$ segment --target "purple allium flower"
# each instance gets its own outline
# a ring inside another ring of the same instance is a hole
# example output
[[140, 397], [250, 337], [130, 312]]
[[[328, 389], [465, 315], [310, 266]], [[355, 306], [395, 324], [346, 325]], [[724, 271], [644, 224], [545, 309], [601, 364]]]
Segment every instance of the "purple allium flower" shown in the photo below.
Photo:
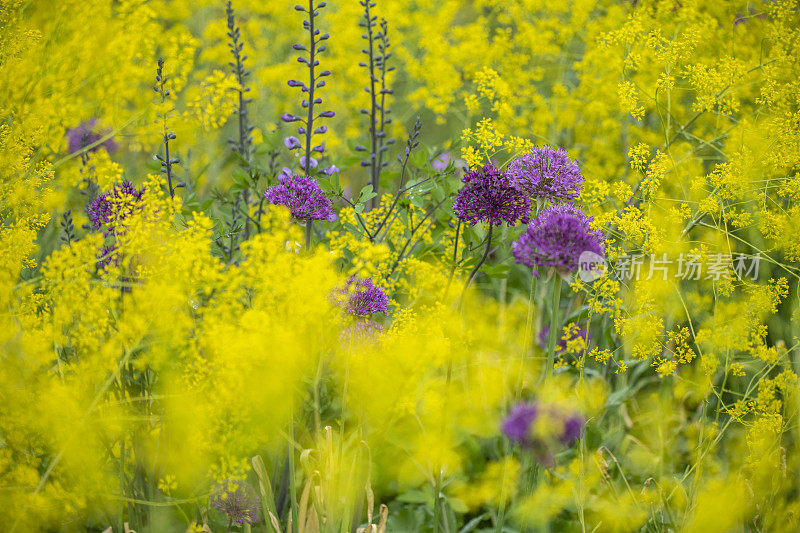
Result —
[[564, 421], [563, 431], [559, 438], [560, 441], [565, 445], [569, 445], [575, 440], [579, 439], [584, 426], [584, 420], [580, 415], [573, 414]]
[[538, 405], [530, 403], [520, 403], [512, 408], [510, 412], [502, 423], [502, 431], [510, 440], [521, 443], [531, 441], [531, 426], [538, 415]]
[[233, 481], [229, 480], [220, 486], [215, 494], [210, 501], [210, 505], [226, 515], [232, 523], [239, 525], [252, 524], [258, 521], [259, 517], [258, 510], [260, 503], [260, 499], [250, 487], [243, 481]]
[[293, 217], [299, 220], [335, 220], [336, 216], [333, 211], [331, 201], [327, 198], [314, 179], [301, 175], [280, 175], [278, 183], [265, 191], [264, 197], [270, 204], [283, 205], [289, 208]]
[[[95, 131], [95, 127], [97, 122], [97, 118], [93, 118], [88, 121], [84, 122], [73, 128], [67, 130], [66, 134], [68, 142], [68, 152], [71, 154], [79, 151], [99, 141], [108, 134], [110, 130], [101, 130]], [[118, 145], [112, 137], [97, 145], [90, 149], [89, 152], [96, 151], [101, 147], [105, 148], [107, 152], [112, 153], [118, 149]]]
[[352, 315], [362, 317], [366, 317], [376, 313], [388, 314], [388, 297], [383, 288], [375, 286], [370, 278], [350, 277], [337, 296], [346, 300], [342, 304], [346, 312]]
[[519, 239], [512, 244], [512, 250], [517, 262], [532, 268], [535, 276], [539, 276], [538, 267], [553, 267], [561, 274], [573, 273], [578, 267], [580, 255], [588, 251], [602, 256], [604, 252], [604, 235], [599, 231], [591, 228], [590, 223], [593, 219], [583, 213], [579, 207], [571, 204], [558, 204], [545, 209], [529, 224], [526, 232], [521, 235]]
[[112, 245], [110, 246], [103, 246], [101, 250], [97, 256], [97, 260], [96, 264], [97, 268], [101, 270], [104, 269], [111, 264], [119, 262], [119, 254], [117, 251], [117, 245]]
[[[545, 325], [540, 331], [538, 340], [539, 344], [542, 348], [546, 347], [550, 331], [550, 325]], [[569, 337], [569, 341], [580, 337], [584, 338], [584, 342], [588, 342], [588, 331], [583, 327], [578, 325], [578, 331]], [[557, 352], [564, 350], [567, 346], [567, 341], [563, 339], [563, 334], [560, 334], [557, 341]]]
[[459, 192], [454, 205], [455, 214], [461, 221], [469, 221], [474, 225], [480, 222], [484, 222], [499, 226], [504, 222], [512, 226], [518, 221], [528, 223], [531, 204], [529, 197], [512, 186], [507, 175], [501, 172], [492, 165], [488, 164], [481, 169], [474, 170], [466, 173], [462, 180], [465, 184]]
[[[99, 194], [92, 202], [87, 205], [86, 212], [92, 228], [99, 229], [106, 225], [111, 225], [115, 216], [117, 221], [125, 218], [131, 214], [139, 205], [144, 189], [137, 190], [131, 182], [126, 180], [119, 185], [115, 185], [111, 191]], [[106, 233], [113, 231], [114, 227], [109, 227]]]
[[531, 152], [516, 159], [509, 164], [507, 172], [512, 185], [536, 198], [555, 200], [562, 200], [578, 198], [583, 187], [583, 177], [575, 161], [570, 160], [566, 151], [559, 149], [554, 149], [548, 146], [534, 147]]

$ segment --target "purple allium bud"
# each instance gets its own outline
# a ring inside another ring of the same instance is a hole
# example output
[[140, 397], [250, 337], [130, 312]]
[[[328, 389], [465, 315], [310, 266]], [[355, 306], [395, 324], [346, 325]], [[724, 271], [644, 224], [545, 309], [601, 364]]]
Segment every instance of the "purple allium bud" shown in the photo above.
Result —
[[446, 152], [439, 155], [431, 161], [431, 167], [437, 171], [442, 171], [446, 169], [449, 163], [452, 159], [451, 155]]
[[[101, 130], [95, 131], [95, 127], [97, 122], [97, 118], [93, 118], [88, 121], [84, 122], [73, 128], [67, 130], [66, 134], [68, 142], [68, 152], [71, 154], [79, 151], [99, 141], [108, 134], [110, 130]], [[105, 148], [107, 152], [112, 153], [118, 149], [118, 144], [114, 141], [113, 136], [105, 141], [90, 149], [90, 152], [98, 150], [101, 147]]]
[[138, 207], [145, 189], [137, 190], [131, 182], [126, 180], [108, 192], [99, 194], [85, 209], [92, 229], [99, 229], [106, 225], [110, 225], [105, 234], [108, 234], [114, 230], [112, 224], [121, 220], [132, 214]]
[[332, 297], [335, 303], [342, 306], [347, 313], [357, 317], [367, 317], [375, 313], [388, 314], [388, 297], [383, 289], [374, 285], [371, 279], [367, 278], [357, 278], [354, 276], [348, 279], [344, 286], [334, 291]]
[[520, 443], [526, 443], [532, 441], [531, 430], [531, 426], [538, 415], [538, 405], [530, 403], [520, 403], [512, 408], [510, 412], [502, 423], [502, 432], [511, 440]]
[[284, 144], [289, 150], [293, 150], [301, 147], [301, 144], [298, 138], [293, 136], [289, 136], [284, 139]]
[[584, 425], [584, 420], [581, 416], [574, 414], [565, 419], [562, 433], [559, 438], [563, 445], [568, 445], [580, 438]]
[[[545, 325], [541, 330], [539, 334], [538, 343], [543, 348], [547, 346], [547, 342], [550, 330], [550, 325]], [[570, 335], [569, 340], [576, 339], [580, 337], [584, 338], [584, 343], [588, 342], [588, 332], [583, 326], [578, 326], [577, 331]], [[557, 345], [557, 352], [563, 351], [567, 346], [567, 340], [564, 340], [564, 335], [559, 334]], [[579, 353], [575, 355], [581, 355]]]
[[294, 115], [286, 113], [281, 115], [281, 120], [285, 122], [294, 122], [300, 120], [300, 118], [295, 115]]
[[334, 111], [324, 111], [319, 115], [320, 117], [331, 118], [335, 116], [335, 115]]
[[283, 205], [289, 208], [293, 217], [299, 220], [324, 220], [333, 221], [336, 217], [332, 207], [331, 201], [327, 198], [314, 179], [301, 175], [281, 175], [277, 184], [267, 189], [263, 196], [270, 204]]
[[582, 191], [584, 179], [575, 161], [570, 160], [566, 151], [559, 149], [554, 149], [548, 146], [534, 147], [531, 152], [516, 159], [509, 164], [507, 172], [512, 185], [536, 198], [555, 200], [577, 199]]
[[517, 262], [532, 268], [535, 276], [539, 276], [538, 267], [554, 268], [561, 274], [570, 274], [578, 268], [580, 254], [588, 251], [602, 256], [604, 252], [604, 235], [599, 231], [591, 228], [590, 223], [593, 219], [583, 213], [579, 206], [569, 204], [557, 204], [544, 210], [529, 224], [526, 232], [512, 244], [512, 250]]
[[530, 198], [510, 185], [507, 176], [489, 163], [481, 169], [474, 170], [466, 173], [462, 180], [465, 184], [459, 192], [454, 205], [455, 214], [460, 220], [470, 222], [474, 225], [480, 222], [484, 222], [499, 226], [504, 222], [512, 226], [518, 221], [528, 223], [531, 204]]
[[331, 165], [331, 166], [323, 170], [322, 172], [328, 176], [330, 176], [337, 172], [339, 172], [339, 170], [335, 165]]
[[210, 500], [210, 505], [226, 515], [231, 522], [241, 526], [245, 524], [253, 524], [259, 520], [258, 509], [260, 505], [260, 499], [250, 487], [243, 481], [235, 481], [229, 480], [220, 486]]

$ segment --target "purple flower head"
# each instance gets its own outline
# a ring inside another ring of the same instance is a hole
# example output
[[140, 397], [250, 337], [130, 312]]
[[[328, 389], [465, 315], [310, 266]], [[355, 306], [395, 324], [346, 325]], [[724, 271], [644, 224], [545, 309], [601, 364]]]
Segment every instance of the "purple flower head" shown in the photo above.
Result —
[[604, 235], [599, 231], [591, 228], [590, 223], [593, 219], [583, 213], [579, 207], [571, 204], [558, 204], [543, 210], [529, 225], [526, 232], [521, 235], [519, 239], [512, 244], [512, 250], [517, 262], [532, 268], [535, 276], [539, 276], [538, 267], [554, 268], [561, 274], [570, 274], [578, 268], [580, 255], [584, 252], [592, 252], [602, 256], [604, 252]]
[[584, 425], [584, 420], [581, 416], [574, 414], [565, 419], [562, 433], [559, 437], [559, 439], [564, 445], [568, 445], [580, 438]]
[[259, 517], [258, 510], [260, 503], [260, 499], [250, 487], [243, 481], [235, 481], [229, 480], [221, 485], [210, 501], [210, 505], [226, 515], [232, 523], [240, 526], [246, 524], [252, 524], [258, 521]]
[[452, 157], [449, 153], [445, 152], [433, 159], [431, 163], [431, 167], [435, 170], [440, 172], [446, 169], [449, 163], [452, 159]]
[[578, 198], [582, 190], [584, 180], [576, 162], [570, 160], [566, 151], [559, 149], [554, 149], [548, 146], [534, 147], [531, 152], [516, 159], [509, 164], [507, 172], [512, 185], [536, 198], [555, 200], [565, 200]]
[[375, 286], [370, 278], [362, 278], [350, 277], [346, 283], [336, 296], [340, 300], [345, 311], [350, 314], [359, 317], [366, 317], [376, 313], [388, 314], [388, 297], [385, 291], [380, 287]]
[[[546, 347], [550, 331], [550, 325], [545, 325], [540, 331], [538, 340], [539, 344], [542, 348]], [[570, 335], [568, 341], [582, 337], [584, 339], [584, 343], [588, 342], [588, 332], [584, 327], [578, 326], [576, 331]], [[556, 351], [557, 353], [566, 349], [567, 347], [567, 340], [563, 339], [564, 335], [560, 333], [557, 342], [557, 347]], [[581, 355], [579, 353], [575, 355]]]
[[511, 185], [506, 174], [501, 172], [491, 164], [487, 164], [483, 168], [467, 172], [462, 179], [465, 185], [460, 190], [454, 205], [455, 214], [461, 221], [469, 221], [474, 225], [480, 222], [484, 222], [499, 226], [504, 222], [512, 226], [518, 221], [528, 223], [531, 204], [529, 197]]
[[532, 438], [531, 433], [531, 426], [538, 415], [538, 405], [530, 403], [520, 403], [512, 408], [510, 412], [502, 423], [502, 431], [510, 440], [521, 443], [530, 442]]
[[314, 179], [301, 175], [288, 175], [281, 174], [279, 178], [279, 182], [265, 191], [264, 197], [270, 204], [283, 205], [289, 208], [293, 217], [299, 220], [326, 220], [331, 221], [336, 219], [331, 202], [325, 195]]
[[[79, 151], [99, 141], [108, 134], [110, 130], [95, 130], [97, 118], [93, 118], [88, 121], [84, 122], [73, 128], [67, 130], [66, 134], [68, 142], [68, 152], [71, 154]], [[118, 145], [112, 137], [88, 150], [90, 152], [98, 150], [101, 147], [105, 148], [107, 152], [112, 153], [118, 149]]]
[[131, 182], [126, 180], [108, 192], [99, 194], [85, 209], [92, 228], [96, 230], [108, 225], [107, 234], [114, 230], [113, 224], [126, 218], [136, 210], [139, 206], [144, 190], [137, 190]]

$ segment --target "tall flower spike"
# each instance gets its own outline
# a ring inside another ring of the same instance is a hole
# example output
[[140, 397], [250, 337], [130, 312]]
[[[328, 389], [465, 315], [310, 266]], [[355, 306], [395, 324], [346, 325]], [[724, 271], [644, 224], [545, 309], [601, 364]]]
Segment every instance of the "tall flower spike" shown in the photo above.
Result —
[[227, 27], [227, 35], [230, 40], [228, 44], [233, 59], [230, 64], [233, 73], [236, 78], [238, 86], [237, 90], [238, 100], [236, 111], [238, 120], [238, 139], [229, 139], [229, 143], [246, 163], [250, 164], [253, 138], [252, 133], [254, 126], [250, 125], [247, 106], [253, 99], [245, 95], [251, 90], [245, 83], [251, 72], [245, 68], [244, 63], [248, 56], [242, 54], [244, 44], [241, 40], [241, 31], [235, 20], [235, 14], [231, 0], [228, 0], [226, 5]]
[[[303, 96], [301, 103], [302, 108], [307, 110], [304, 118], [298, 115], [286, 113], [280, 117], [285, 122], [300, 122], [298, 133], [305, 136], [300, 161], [306, 178], [310, 179], [312, 172], [312, 168], [316, 168], [317, 160], [312, 157], [312, 151], [321, 153], [325, 150], [321, 145], [312, 150], [312, 138], [325, 132], [326, 128], [322, 126], [315, 128], [314, 121], [320, 118], [331, 118], [336, 114], [332, 111], [327, 110], [315, 115], [315, 106], [322, 104], [323, 100], [316, 95], [316, 91], [327, 84], [325, 78], [331, 75], [330, 70], [316, 71], [319, 64], [318, 55], [324, 52], [327, 48], [323, 42], [329, 39], [329, 33], [320, 35], [321, 31], [316, 26], [316, 19], [319, 14], [319, 10], [326, 6], [325, 2], [319, 2], [315, 7], [314, 0], [308, 0], [308, 7], [296, 5], [295, 10], [306, 14], [306, 18], [303, 22], [303, 28], [308, 31], [309, 39], [309, 45], [297, 44], [293, 45], [294, 50], [306, 52], [307, 56], [301, 55], [297, 57], [297, 61], [306, 65], [308, 72], [308, 84], [295, 80], [289, 80], [288, 85], [292, 87], [299, 87]], [[312, 224], [310, 218], [306, 224], [305, 241], [306, 250], [311, 248]]]
[[[369, 77], [369, 85], [363, 88], [370, 96], [370, 109], [361, 109], [361, 113], [369, 116], [369, 127], [370, 143], [369, 158], [361, 162], [362, 167], [369, 167], [369, 182], [372, 186], [375, 194], [371, 201], [371, 207], [375, 208], [380, 197], [378, 193], [381, 170], [389, 164], [383, 160], [384, 154], [395, 141], [386, 137], [386, 126], [392, 122], [388, 116], [392, 110], [386, 107], [386, 96], [394, 93], [387, 86], [386, 74], [395, 68], [386, 66], [391, 54], [388, 50], [390, 46], [388, 38], [388, 24], [385, 19], [381, 20], [378, 31], [376, 33], [377, 16], [371, 14], [370, 9], [376, 6], [376, 2], [365, 0], [360, 0], [360, 5], [364, 7], [363, 20], [358, 24], [367, 31], [361, 37], [367, 41], [367, 48], [361, 50], [367, 56], [368, 62], [360, 62], [359, 66], [367, 69]], [[366, 147], [358, 146], [355, 151], [363, 152], [367, 151]]]
[[582, 190], [584, 179], [576, 163], [570, 159], [566, 151], [546, 146], [532, 148], [531, 152], [516, 159], [509, 164], [507, 172], [512, 185], [536, 198], [540, 199], [561, 201], [578, 198]]
[[180, 182], [173, 186], [173, 165], [181, 163], [179, 158], [170, 156], [170, 140], [176, 139], [176, 135], [168, 129], [167, 119], [175, 108], [163, 109], [168, 103], [171, 92], [166, 87], [166, 78], [163, 73], [164, 60], [160, 57], [157, 63], [156, 80], [156, 84], [153, 88], [155, 92], [159, 94], [160, 98], [160, 102], [156, 102], [163, 108], [158, 114], [162, 121], [163, 129], [163, 142], [165, 151], [164, 157], [158, 154], [154, 157], [161, 162], [161, 172], [166, 175], [170, 197], [174, 198], [175, 189], [185, 186], [184, 182]]
[[289, 208], [293, 218], [308, 222], [315, 220], [325, 220], [332, 221], [336, 219], [331, 203], [314, 179], [304, 175], [281, 175], [277, 184], [267, 189], [264, 194], [266, 201], [272, 204], [283, 205]]
[[474, 224], [482, 222], [497, 226], [505, 223], [512, 226], [518, 221], [526, 224], [529, 220], [531, 202], [529, 197], [512, 186], [507, 175], [501, 172], [489, 163], [481, 169], [477, 169], [466, 173], [462, 179], [464, 185], [459, 192], [454, 205], [455, 214], [460, 220]]
[[578, 206], [570, 204], [557, 204], [542, 211], [528, 226], [527, 230], [511, 247], [517, 262], [532, 268], [535, 276], [539, 275], [538, 267], [553, 268], [560, 274], [569, 275], [577, 269], [582, 252], [590, 252], [600, 255], [604, 254], [604, 238], [603, 233], [590, 227], [592, 218], [584, 214]]

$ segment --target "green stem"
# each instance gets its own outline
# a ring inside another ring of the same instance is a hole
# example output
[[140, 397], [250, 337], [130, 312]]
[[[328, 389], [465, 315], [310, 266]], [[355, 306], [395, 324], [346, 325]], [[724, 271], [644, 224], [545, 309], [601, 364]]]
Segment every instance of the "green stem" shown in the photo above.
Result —
[[312, 229], [312, 223], [311, 219], [306, 220], [305, 233], [305, 247], [306, 251], [311, 251]]
[[290, 512], [292, 524], [292, 533], [298, 533], [297, 494], [296, 486], [295, 463], [294, 432], [294, 422], [293, 418], [294, 414], [294, 410], [293, 408], [289, 422], [289, 463], [290, 477], [289, 481], [290, 493], [290, 501], [291, 505]]
[[547, 354], [547, 359], [545, 371], [545, 376], [548, 380], [553, 373], [555, 358], [555, 349], [560, 330], [559, 308], [560, 304], [561, 286], [561, 277], [555, 272], [553, 278], [552, 293], [551, 316], [549, 333], [548, 337]]

